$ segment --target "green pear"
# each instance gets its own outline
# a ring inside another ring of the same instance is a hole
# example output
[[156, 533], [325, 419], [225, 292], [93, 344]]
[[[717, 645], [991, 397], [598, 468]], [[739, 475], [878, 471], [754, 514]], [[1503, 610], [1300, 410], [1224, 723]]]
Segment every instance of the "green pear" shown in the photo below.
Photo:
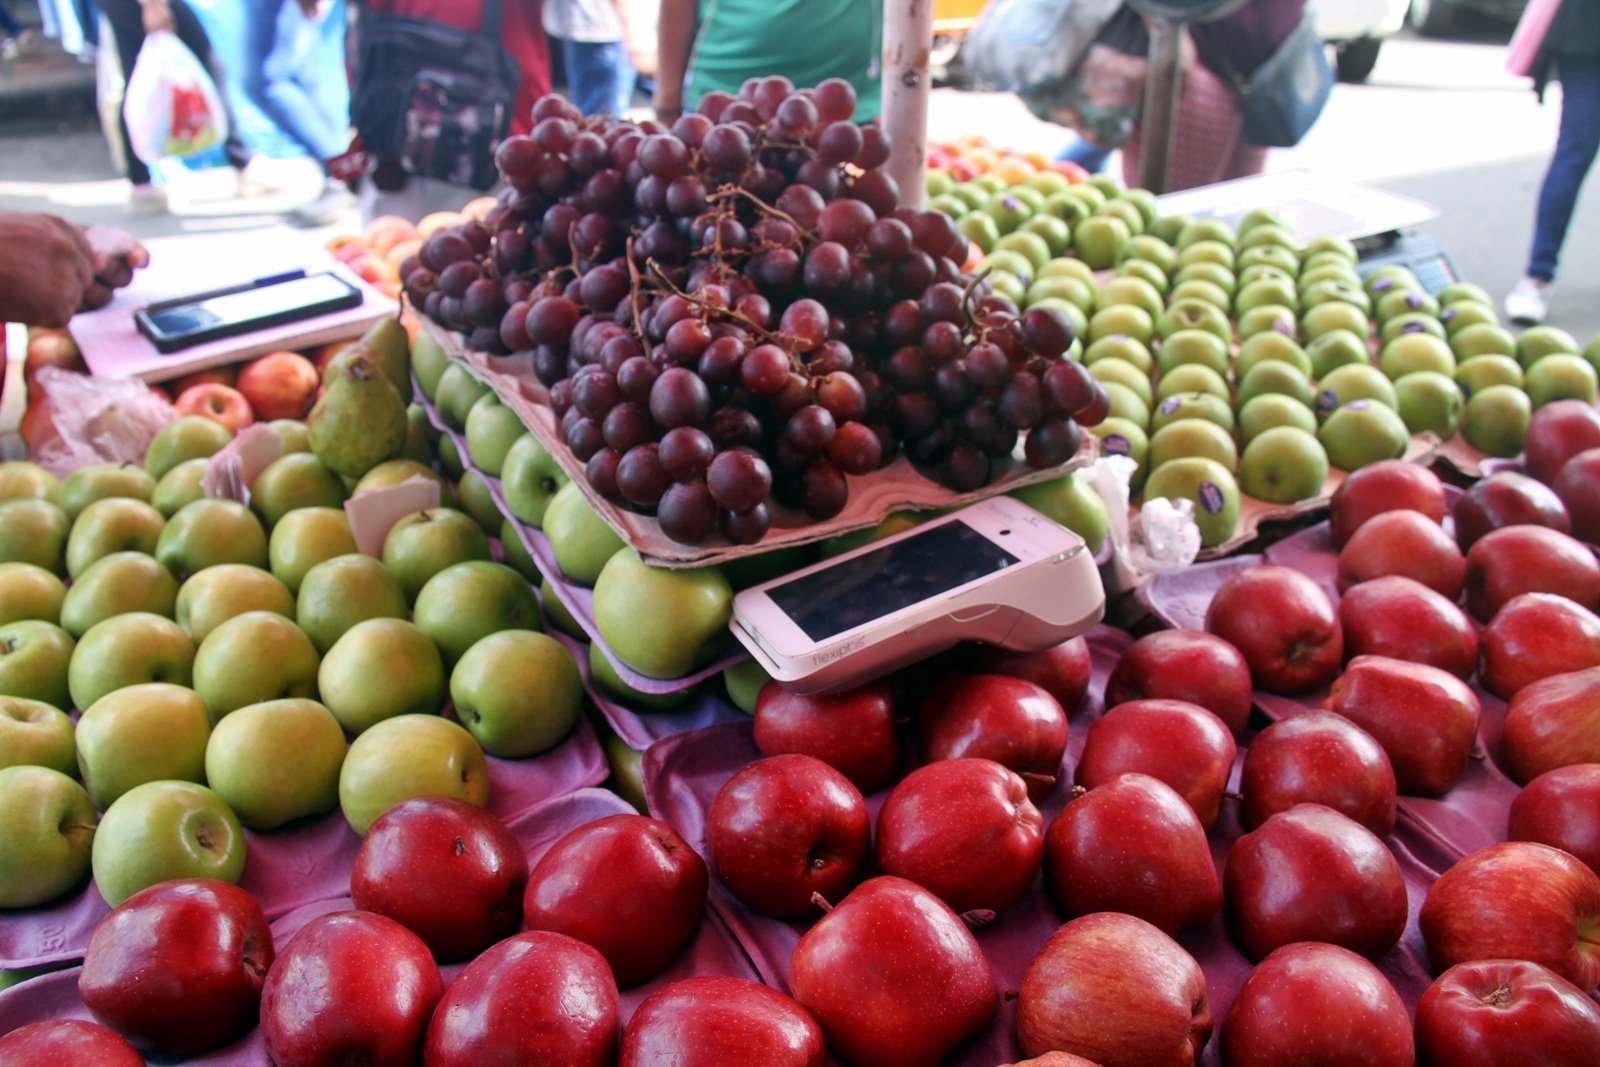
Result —
[[732, 589], [724, 575], [714, 567], [671, 569], [646, 564], [632, 549], [613, 553], [595, 580], [593, 610], [598, 633], [623, 664], [645, 677], [669, 679], [684, 676], [720, 646], [731, 613]]
[[396, 455], [404, 445], [407, 433], [406, 402], [375, 362], [359, 356], [342, 361], [307, 418], [308, 440], [316, 457], [332, 471], [357, 479], [379, 463]]
[[409, 403], [412, 389], [410, 365], [410, 340], [404, 328], [396, 317], [385, 317], [377, 322], [357, 341], [334, 356], [324, 369], [323, 379], [325, 388], [341, 370], [340, 364], [356, 358], [364, 358], [370, 361], [381, 371], [404, 401]]

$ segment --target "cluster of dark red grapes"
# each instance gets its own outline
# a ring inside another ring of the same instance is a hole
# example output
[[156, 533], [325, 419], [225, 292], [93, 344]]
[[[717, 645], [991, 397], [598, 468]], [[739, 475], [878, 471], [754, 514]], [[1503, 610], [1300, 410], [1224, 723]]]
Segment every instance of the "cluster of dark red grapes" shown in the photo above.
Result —
[[879, 126], [854, 124], [855, 92], [839, 78], [799, 91], [784, 77], [748, 81], [737, 96], [712, 92], [672, 125], [583, 118], [555, 94], [537, 102], [531, 135], [509, 137], [496, 154], [506, 187], [485, 219], [435, 232], [401, 271], [409, 300], [515, 373], [532, 373], [546, 386], [565, 441], [597, 491], [623, 505], [655, 515], [664, 533], [683, 544], [701, 543], [719, 532], [732, 543], [754, 543], [770, 528], [772, 502], [826, 520], [846, 506], [850, 475], [867, 475], [903, 453], [924, 475], [957, 492], [978, 489], [1007, 469], [1020, 437], [1028, 464], [1056, 466], [1076, 455], [1081, 429], [1105, 416], [1106, 393], [1080, 364], [1063, 358], [1074, 340], [1069, 320], [1045, 307], [1024, 311], [960, 271], [968, 243], [946, 214], [901, 208], [895, 183], [882, 169], [890, 150]]

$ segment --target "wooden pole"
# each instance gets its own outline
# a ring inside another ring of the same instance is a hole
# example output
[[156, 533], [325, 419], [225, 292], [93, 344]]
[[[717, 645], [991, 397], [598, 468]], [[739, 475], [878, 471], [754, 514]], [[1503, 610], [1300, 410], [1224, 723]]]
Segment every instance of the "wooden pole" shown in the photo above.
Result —
[[1143, 111], [1139, 178], [1141, 187], [1159, 195], [1166, 191], [1170, 156], [1175, 133], [1175, 120], [1178, 108], [1180, 44], [1184, 30], [1181, 23], [1165, 15], [1156, 15], [1150, 19], [1150, 48]]
[[882, 121], [891, 143], [891, 155], [885, 169], [898, 185], [902, 205], [920, 209], [924, 200], [927, 147], [927, 119], [931, 79], [929, 70], [933, 31], [933, 0], [884, 0], [883, 23], [882, 84]]

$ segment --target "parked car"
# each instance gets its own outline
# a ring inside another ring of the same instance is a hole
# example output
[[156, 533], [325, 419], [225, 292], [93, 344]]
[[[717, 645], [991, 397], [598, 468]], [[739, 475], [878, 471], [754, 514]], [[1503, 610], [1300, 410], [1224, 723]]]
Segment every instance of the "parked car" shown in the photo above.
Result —
[[1316, 25], [1320, 38], [1335, 47], [1337, 75], [1340, 81], [1354, 83], [1365, 82], [1376, 63], [1383, 40], [1401, 30], [1406, 22], [1408, 10], [1419, 0], [1317, 0], [1315, 11]]
[[1514, 22], [1519, 18], [1526, 4], [1526, 0], [1410, 0], [1408, 22], [1420, 33], [1430, 36], [1444, 35], [1454, 28], [1459, 16], [1468, 12], [1507, 22]]

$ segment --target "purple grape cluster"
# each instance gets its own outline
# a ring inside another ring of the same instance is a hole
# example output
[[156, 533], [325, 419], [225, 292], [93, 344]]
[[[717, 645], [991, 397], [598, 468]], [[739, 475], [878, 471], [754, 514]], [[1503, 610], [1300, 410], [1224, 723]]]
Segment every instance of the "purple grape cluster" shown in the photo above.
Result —
[[496, 154], [506, 186], [486, 218], [437, 231], [401, 269], [407, 295], [422, 311], [516, 373], [533, 373], [546, 387], [563, 436], [597, 492], [655, 517], [666, 535], [682, 543], [758, 541], [768, 530], [774, 503], [824, 521], [846, 506], [850, 476], [867, 475], [903, 453], [926, 476], [955, 491], [977, 490], [1008, 468], [1020, 438], [1026, 462], [1043, 469], [1076, 455], [1081, 429], [1105, 417], [1107, 394], [1079, 363], [1063, 358], [1074, 341], [1071, 322], [1050, 308], [1024, 311], [960, 271], [968, 243], [946, 214], [901, 207], [895, 181], [882, 169], [890, 149], [880, 126], [854, 124], [855, 90], [839, 78], [799, 91], [783, 76], [749, 80], [736, 96], [713, 92], [671, 125], [584, 118], [563, 98], [551, 94], [536, 103], [532, 134], [507, 138]]

